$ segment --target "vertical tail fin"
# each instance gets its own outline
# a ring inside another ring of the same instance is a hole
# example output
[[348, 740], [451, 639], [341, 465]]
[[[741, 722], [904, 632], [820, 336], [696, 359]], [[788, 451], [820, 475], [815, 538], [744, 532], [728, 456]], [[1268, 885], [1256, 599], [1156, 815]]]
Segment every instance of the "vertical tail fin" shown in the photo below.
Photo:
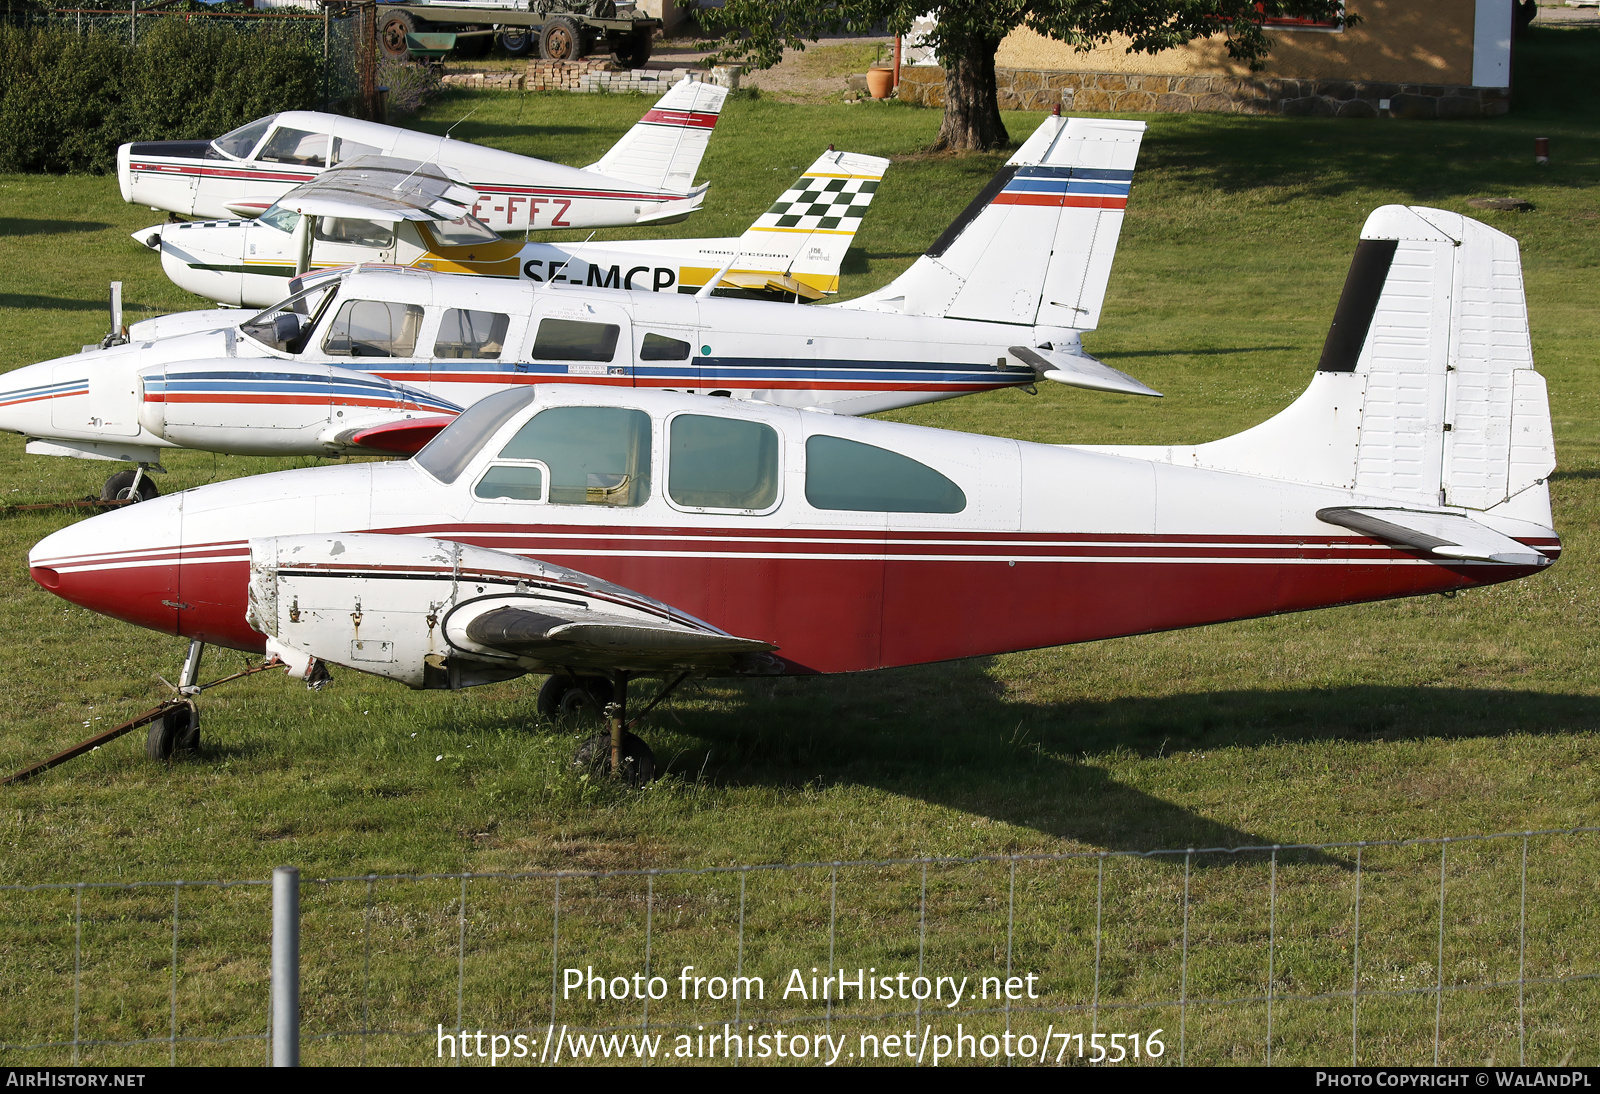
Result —
[[792, 280], [818, 294], [837, 292], [841, 265], [890, 161], [883, 158], [829, 150], [817, 159], [738, 240], [736, 247], [743, 269], [771, 272], [784, 280]]
[[1450, 211], [1390, 205], [1368, 216], [1311, 387], [1279, 415], [1238, 435], [1188, 449], [1169, 449], [1164, 457], [1176, 462], [1336, 487], [1406, 506], [1494, 511], [1549, 526], [1548, 478], [1556, 463], [1545, 381], [1534, 369], [1517, 240], [1486, 225]]
[[693, 189], [694, 179], [723, 106], [728, 90], [719, 86], [692, 82], [686, 77], [660, 98], [654, 107], [598, 161], [586, 169], [631, 182], [645, 188], [685, 196]]
[[1098, 325], [1145, 123], [1104, 119], [1051, 117], [1042, 124], [959, 217], [906, 273], [876, 293], [839, 306], [1084, 331]]

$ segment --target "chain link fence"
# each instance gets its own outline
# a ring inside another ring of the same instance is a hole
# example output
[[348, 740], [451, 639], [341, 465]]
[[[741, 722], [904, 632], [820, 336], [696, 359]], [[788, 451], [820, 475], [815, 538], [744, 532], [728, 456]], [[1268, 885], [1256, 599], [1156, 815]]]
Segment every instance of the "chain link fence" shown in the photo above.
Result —
[[[1599, 827], [1473, 836], [1290, 846], [821, 862], [658, 870], [628, 869], [305, 877], [298, 882], [298, 1008], [297, 1055], [307, 1064], [555, 1064], [647, 1059], [724, 1064], [835, 1062], [1360, 1065], [1594, 1064], [1600, 1060], [1600, 904], [1593, 886]], [[273, 1058], [270, 879], [235, 881], [114, 881], [0, 886], [1, 1063], [19, 1066], [267, 1063]]]

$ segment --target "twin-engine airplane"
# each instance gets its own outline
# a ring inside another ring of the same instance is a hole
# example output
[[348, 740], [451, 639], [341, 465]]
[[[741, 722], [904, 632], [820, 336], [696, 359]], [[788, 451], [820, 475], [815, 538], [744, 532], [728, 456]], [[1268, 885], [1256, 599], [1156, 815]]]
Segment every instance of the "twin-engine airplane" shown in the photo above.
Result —
[[210, 219], [259, 216], [285, 193], [331, 167], [364, 156], [379, 155], [438, 163], [457, 172], [481, 194], [473, 215], [496, 230], [591, 228], [679, 222], [700, 208], [709, 184], [694, 186], [694, 178], [726, 98], [727, 89], [686, 79], [672, 88], [595, 164], [579, 169], [464, 142], [360, 120], [307, 111], [284, 112], [257, 120], [212, 141], [166, 141], [123, 144], [118, 150], [118, 176], [123, 200], [174, 213]]
[[882, 179], [888, 159], [828, 150], [740, 237], [554, 244], [503, 239], [470, 213], [481, 198], [436, 165], [383, 157], [364, 157], [327, 171], [287, 193], [257, 219], [158, 224], [132, 234], [134, 239], [160, 252], [164, 271], [176, 285], [220, 303], [261, 308], [283, 300], [288, 279], [310, 271], [360, 264], [378, 264], [592, 287], [693, 293], [715, 277], [719, 289], [812, 300], [838, 291], [840, 266]]
[[[432, 423], [418, 421], [424, 398], [467, 407], [497, 390], [549, 382], [677, 390], [857, 415], [1045, 380], [1143, 396], [1160, 394], [1083, 353], [1080, 335], [1098, 324], [1144, 125], [1138, 122], [1048, 118], [948, 230], [901, 277], [866, 297], [817, 307], [708, 296], [709, 285], [693, 296], [544, 282], [465, 277], [410, 269], [363, 270], [307, 276], [286, 301], [244, 322], [224, 311], [160, 317], [131, 327], [127, 344], [27, 366], [0, 377], [0, 429], [24, 434], [32, 453], [132, 461], [153, 470], [167, 447], [186, 447], [238, 454], [331, 455], [354, 451], [413, 452], [444, 424], [449, 410], [435, 409]], [[138, 491], [153, 495], [154, 483], [139, 473]], [[441, 201], [449, 202], [448, 179], [439, 179]], [[380, 396], [360, 385], [391, 384]], [[134, 490], [126, 471], [117, 490]]]
[[[1537, 572], [1559, 556], [1546, 479], [1556, 464], [1545, 386], [1533, 365], [1516, 241], [1452, 212], [1387, 205], [1367, 219], [1317, 370], [1307, 391], [1277, 416], [1236, 436], [1192, 447], [1063, 447], [635, 388], [553, 384], [503, 390], [470, 408], [412, 461], [304, 469], [211, 485], [86, 520], [46, 537], [29, 554], [33, 580], [72, 603], [167, 634], [278, 656], [299, 676], [333, 663], [422, 688], [460, 688], [528, 673], [555, 673], [541, 701], [554, 708], [591, 693], [607, 703], [615, 764], [643, 779], [654, 769], [649, 747], [626, 732], [627, 683], [636, 675], [850, 672], [984, 655], [1504, 582]], [[197, 726], [178, 718], [151, 735], [156, 755]]]

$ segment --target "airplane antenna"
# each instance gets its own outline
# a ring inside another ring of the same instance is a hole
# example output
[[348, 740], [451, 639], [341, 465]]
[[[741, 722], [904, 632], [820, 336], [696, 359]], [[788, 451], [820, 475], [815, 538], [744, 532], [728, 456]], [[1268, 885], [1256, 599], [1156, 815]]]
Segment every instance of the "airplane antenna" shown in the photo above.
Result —
[[449, 128], [444, 135], [444, 138], [448, 138], [455, 128], [473, 115], [481, 107], [481, 103], [480, 106], [476, 106]]
[[741, 257], [741, 252], [736, 252], [732, 258], [699, 290], [694, 294], [697, 300], [709, 298], [720, 281]]

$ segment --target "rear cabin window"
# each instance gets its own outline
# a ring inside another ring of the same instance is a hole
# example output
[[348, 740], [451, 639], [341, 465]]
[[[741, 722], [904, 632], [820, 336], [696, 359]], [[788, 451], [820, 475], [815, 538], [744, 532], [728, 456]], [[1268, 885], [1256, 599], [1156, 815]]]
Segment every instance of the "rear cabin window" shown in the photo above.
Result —
[[639, 358], [646, 361], [679, 361], [688, 359], [692, 351], [689, 342], [654, 333], [646, 333], [642, 341]]
[[281, 126], [273, 133], [256, 158], [259, 162], [270, 162], [325, 168], [329, 137], [327, 133], [314, 133]]
[[777, 432], [766, 424], [704, 415], [682, 414], [670, 420], [668, 479], [668, 495], [674, 503], [687, 507], [750, 510], [767, 510], [777, 501], [779, 477], [779, 448]]
[[535, 359], [589, 362], [608, 362], [613, 359], [620, 332], [619, 325], [545, 318], [540, 321], [532, 355]]
[[651, 419], [643, 411], [612, 407], [557, 407], [540, 412], [521, 428], [500, 453], [499, 460], [537, 460], [549, 469], [548, 500], [555, 504], [633, 507], [646, 503], [650, 492], [651, 448]]
[[469, 214], [451, 221], [434, 222], [427, 225], [428, 230], [440, 246], [463, 246], [499, 242], [501, 237], [486, 225]]
[[419, 305], [367, 300], [352, 300], [344, 303], [335, 316], [323, 341], [322, 349], [327, 355], [359, 357], [411, 357], [414, 353], [424, 313]]
[[327, 217], [320, 217], [315, 221], [315, 240], [333, 243], [376, 248], [384, 248], [392, 245], [394, 238], [392, 226], [373, 221]]
[[507, 314], [461, 309], [449, 309], [443, 315], [434, 346], [434, 357], [454, 359], [499, 359], [503, 350], [510, 319]]
[[881, 512], [956, 513], [966, 508], [966, 496], [957, 484], [932, 468], [900, 454], [871, 445], [830, 436], [813, 436], [806, 441], [805, 491], [808, 502], [816, 509]]

